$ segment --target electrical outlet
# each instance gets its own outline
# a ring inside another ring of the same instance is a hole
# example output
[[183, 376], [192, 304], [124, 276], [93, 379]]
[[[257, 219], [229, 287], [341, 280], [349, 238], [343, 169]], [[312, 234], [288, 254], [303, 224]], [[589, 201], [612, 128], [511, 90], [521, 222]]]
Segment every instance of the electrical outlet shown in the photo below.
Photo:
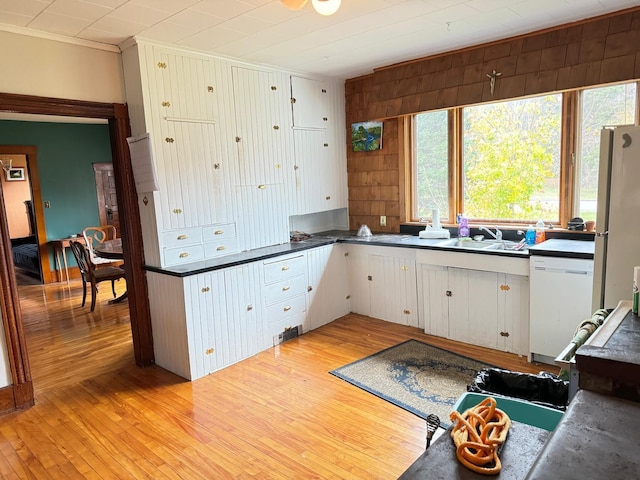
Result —
[[380, 226], [386, 226], [386, 216], [382, 215], [381, 217], [380, 215]]

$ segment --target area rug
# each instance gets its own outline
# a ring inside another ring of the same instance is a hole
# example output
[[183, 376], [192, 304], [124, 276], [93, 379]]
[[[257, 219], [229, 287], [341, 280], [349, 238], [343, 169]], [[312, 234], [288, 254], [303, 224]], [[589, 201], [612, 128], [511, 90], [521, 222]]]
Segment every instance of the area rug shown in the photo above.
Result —
[[329, 372], [334, 375], [352, 384], [408, 411], [424, 419], [431, 413], [439, 417], [443, 428], [450, 426], [449, 415], [458, 397], [466, 392], [467, 385], [471, 383], [479, 370], [492, 366], [415, 340], [409, 340]]

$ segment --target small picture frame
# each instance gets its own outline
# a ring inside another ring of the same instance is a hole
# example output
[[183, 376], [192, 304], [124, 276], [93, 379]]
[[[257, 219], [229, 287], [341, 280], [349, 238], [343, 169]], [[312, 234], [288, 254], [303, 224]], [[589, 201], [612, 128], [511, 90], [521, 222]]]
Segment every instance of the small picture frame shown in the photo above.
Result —
[[368, 122], [355, 123], [351, 125], [352, 135], [352, 150], [355, 152], [362, 152], [380, 150], [382, 149], [382, 134], [383, 122], [373, 121], [366, 121]]
[[25, 179], [25, 171], [24, 167], [13, 167], [6, 170], [6, 180], [9, 181], [24, 181]]

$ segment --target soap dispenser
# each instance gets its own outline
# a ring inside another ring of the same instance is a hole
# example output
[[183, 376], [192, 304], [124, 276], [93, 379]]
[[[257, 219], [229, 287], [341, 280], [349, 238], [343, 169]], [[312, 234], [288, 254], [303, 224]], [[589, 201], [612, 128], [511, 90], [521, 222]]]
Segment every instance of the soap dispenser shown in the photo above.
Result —
[[534, 229], [533, 225], [529, 225], [525, 235], [525, 241], [527, 245], [534, 245], [536, 242], [536, 232]]

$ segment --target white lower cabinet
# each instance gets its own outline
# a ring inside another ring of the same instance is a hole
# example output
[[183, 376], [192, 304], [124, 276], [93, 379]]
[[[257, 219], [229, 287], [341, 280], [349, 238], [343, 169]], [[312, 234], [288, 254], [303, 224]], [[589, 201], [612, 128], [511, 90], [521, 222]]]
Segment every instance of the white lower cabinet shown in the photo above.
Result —
[[396, 323], [419, 327], [420, 323], [417, 302], [415, 251], [411, 249], [377, 247], [371, 246], [349, 245], [348, 252], [348, 259], [349, 279], [351, 291], [351, 311]]
[[527, 354], [528, 336], [528, 277], [499, 272], [465, 269], [438, 265], [418, 264], [419, 309], [422, 323], [427, 334], [439, 336], [462, 342], [519, 354]]
[[262, 326], [260, 322], [259, 271], [256, 262], [244, 265], [181, 278], [149, 272], [147, 276], [150, 296], [155, 299], [151, 306], [155, 358], [156, 364], [185, 378], [194, 380], [260, 352], [258, 341], [262, 336]]
[[307, 252], [308, 277], [307, 300], [307, 316], [305, 324], [310, 329], [314, 329], [326, 324], [350, 312], [349, 285], [347, 271], [347, 262], [346, 251], [343, 245], [335, 244], [312, 249]]

